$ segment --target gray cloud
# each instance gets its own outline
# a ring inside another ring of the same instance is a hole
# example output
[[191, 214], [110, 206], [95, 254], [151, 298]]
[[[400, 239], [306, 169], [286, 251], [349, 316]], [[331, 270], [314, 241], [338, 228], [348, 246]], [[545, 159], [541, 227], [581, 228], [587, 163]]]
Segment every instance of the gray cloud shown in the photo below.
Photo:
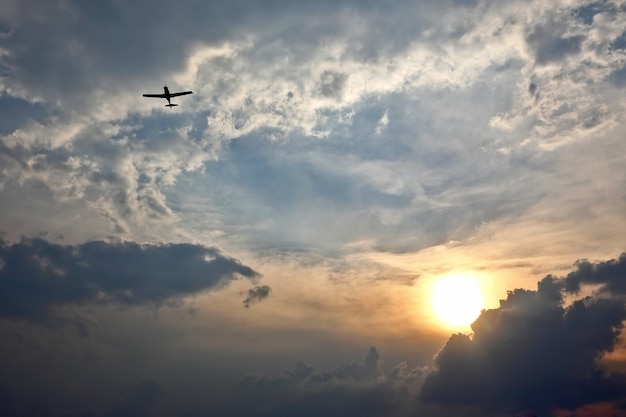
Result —
[[320, 78], [318, 90], [321, 95], [326, 97], [337, 98], [341, 98], [343, 90], [349, 75], [326, 70], [322, 73]]
[[360, 364], [355, 363], [347, 364], [330, 372], [325, 373], [318, 375], [311, 376], [310, 381], [314, 383], [318, 383], [327, 382], [333, 380], [345, 380], [368, 381], [376, 380], [383, 377], [382, 360], [381, 356], [375, 347], [370, 347], [369, 351]]
[[246, 308], [250, 307], [251, 304], [259, 302], [268, 297], [271, 291], [270, 287], [266, 285], [261, 286], [257, 286], [253, 288], [248, 290], [248, 295], [243, 301], [243, 303]]
[[561, 22], [551, 21], [546, 23], [535, 26], [526, 38], [528, 43], [535, 55], [535, 60], [539, 65], [562, 60], [569, 55], [575, 54], [581, 52], [581, 45], [585, 38], [583, 35], [570, 35], [566, 33], [566, 29]]
[[[616, 400], [626, 395], [626, 375], [603, 372], [598, 360], [616, 346], [626, 315], [626, 305], [623, 297], [586, 297], [564, 307], [562, 291], [570, 278], [561, 279], [548, 276], [538, 283], [537, 291], [518, 289], [510, 292], [497, 309], [484, 310], [472, 325], [473, 337], [458, 334], [451, 337], [435, 358], [435, 371], [427, 376], [419, 397], [426, 402], [452, 404], [477, 405], [486, 408], [545, 411], [553, 407], [572, 408], [595, 402]], [[604, 269], [604, 264], [598, 264], [595, 268]]]
[[[304, 36], [301, 29], [324, 27], [323, 36], [338, 32], [337, 20], [330, 18], [337, 11], [356, 5], [366, 11], [380, 7], [373, 2], [337, 1], [301, 1], [296, 5], [280, 1], [238, 0], [227, 3], [184, 1], [175, 5], [162, 1], [157, 3], [140, 1], [125, 6], [109, 0], [96, 4], [87, 4], [80, 1], [68, 1], [60, 5], [38, 0], [16, 2], [16, 7], [0, 10], [0, 25], [5, 29], [0, 39], [0, 47], [12, 53], [2, 56], [0, 62], [13, 83], [3, 86], [14, 93], [78, 108], [92, 100], [86, 92], [96, 90], [122, 92], [128, 88], [136, 88], [142, 79], [165, 79], [166, 75], [183, 68], [187, 57], [199, 44], [217, 44], [229, 40], [245, 40], [247, 35], [274, 28], [277, 21], [290, 28], [293, 37], [309, 42], [308, 36]], [[169, 30], [162, 30], [165, 21]], [[401, 7], [404, 2], [394, 2]]]
[[[415, 411], [416, 401], [411, 398], [405, 382], [397, 379], [387, 381], [383, 376], [380, 355], [373, 346], [360, 364], [352, 363], [322, 374], [315, 373], [315, 367], [301, 362], [297, 363], [292, 370], [279, 377], [272, 377], [257, 375], [248, 375], [234, 386], [228, 404], [210, 410], [209, 415], [234, 416], [255, 416], [259, 417], [300, 416], [310, 417], [322, 415], [336, 417], [349, 415], [368, 416], [408, 416], [411, 410]], [[198, 411], [187, 416], [200, 416], [207, 411]]]
[[174, 305], [182, 298], [204, 291], [217, 289], [240, 277], [255, 279], [260, 275], [239, 261], [224, 254], [219, 249], [189, 244], [144, 245], [131, 242], [112, 242], [94, 241], [74, 246], [54, 244], [41, 239], [25, 239], [18, 243], [0, 242], [0, 316], [41, 320], [50, 307], [58, 306], [100, 304], [141, 305]]
[[44, 406], [31, 403], [25, 403], [12, 397], [10, 394], [0, 391], [0, 413], [7, 416], [22, 417], [36, 416], [47, 417], [150, 417], [155, 416], [160, 401], [166, 394], [166, 388], [156, 380], [145, 380], [135, 384], [127, 395], [119, 399], [118, 404], [112, 406], [110, 410], [105, 410], [93, 409], [88, 411], [68, 412], [53, 409], [49, 409]]
[[608, 261], [592, 263], [587, 260], [579, 260], [574, 264], [575, 270], [567, 275], [565, 279], [565, 287], [567, 291], [577, 293], [583, 285], [600, 285], [600, 293], [626, 295], [626, 253], [622, 253], [617, 260], [613, 259]]
[[[115, 89], [133, 84], [139, 76], [160, 78], [166, 72], [184, 65], [185, 57], [194, 41], [200, 39], [218, 41], [228, 35], [236, 24], [236, 20], [244, 17], [240, 14], [232, 13], [229, 21], [219, 18], [207, 25], [189, 24], [197, 21], [198, 15], [211, 20], [217, 5], [211, 2], [204, 4], [195, 3], [193, 8], [182, 4], [175, 6], [162, 2], [154, 7], [145, 1], [122, 7], [111, 0], [94, 5], [71, 0], [62, 6], [35, 0], [19, 2], [16, 12], [2, 20], [10, 29], [8, 35], [3, 37], [2, 46], [13, 52], [3, 62], [9, 69], [9, 76], [21, 84], [23, 89], [48, 100], [60, 99], [65, 104], [80, 104], [91, 97], [83, 91], [109, 87]], [[177, 31], [177, 37], [161, 29], [164, 21], [168, 21], [168, 27]], [[40, 36], [44, 33], [55, 34], [50, 36]], [[234, 5], [232, 12], [239, 7]]]
[[121, 404], [109, 412], [104, 412], [92, 411], [85, 413], [78, 417], [133, 417], [149, 417], [154, 416], [159, 402], [167, 392], [165, 387], [156, 380], [146, 380], [138, 383], [134, 386], [129, 394], [126, 398], [122, 399]]

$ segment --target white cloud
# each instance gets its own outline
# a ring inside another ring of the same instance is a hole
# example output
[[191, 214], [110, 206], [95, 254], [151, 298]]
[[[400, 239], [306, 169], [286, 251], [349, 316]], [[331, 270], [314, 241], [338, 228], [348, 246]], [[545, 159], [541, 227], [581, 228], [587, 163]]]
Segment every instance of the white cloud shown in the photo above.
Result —
[[[235, 238], [237, 245], [273, 245], [267, 236], [303, 244], [355, 247], [356, 242], [378, 242], [380, 250], [415, 250], [451, 240], [467, 240], [483, 225], [523, 213], [554, 186], [543, 177], [546, 167], [545, 153], [558, 153], [576, 143], [601, 138], [613, 129], [625, 110], [619, 88], [610, 79], [622, 69], [624, 50], [612, 46], [623, 33], [624, 16], [615, 2], [600, 7], [591, 18], [580, 15], [584, 1], [538, 2], [484, 2], [460, 7], [431, 3], [396, 3], [383, 13], [374, 5], [342, 4], [338, 13], [326, 16], [321, 5], [309, 17], [289, 9], [272, 14], [257, 13], [255, 23], [216, 37], [205, 32], [184, 32], [184, 47], [164, 52], [165, 69], [153, 72], [153, 57], [116, 70], [107, 65], [59, 91], [58, 77], [29, 85], [30, 69], [16, 46], [30, 41], [15, 35], [30, 18], [22, 11], [6, 40], [4, 62], [24, 67], [11, 74], [26, 98], [43, 97], [49, 117], [27, 122], [4, 137], [4, 186], [46, 186], [58, 200], [83, 204], [91, 213], [75, 213], [83, 217], [102, 216], [126, 236], [214, 236], [217, 230], [223, 243]], [[61, 9], [50, 8], [50, 16], [62, 16], [69, 25], [47, 45], [95, 62], [122, 52], [105, 44], [96, 31], [77, 38], [80, 19], [95, 12], [71, 7], [68, 16]], [[143, 99], [139, 94], [160, 88], [163, 77], [172, 81], [171, 88], [193, 89], [194, 94], [180, 99], [180, 108], [164, 109], [158, 101]], [[81, 63], [42, 55], [42, 61], [72, 76]], [[337, 224], [321, 232], [310, 223]], [[199, 207], [189, 192], [202, 195]], [[89, 45], [102, 46], [103, 56]], [[45, 18], [38, 28], [48, 27]], [[144, 74], [141, 65], [152, 68]]]

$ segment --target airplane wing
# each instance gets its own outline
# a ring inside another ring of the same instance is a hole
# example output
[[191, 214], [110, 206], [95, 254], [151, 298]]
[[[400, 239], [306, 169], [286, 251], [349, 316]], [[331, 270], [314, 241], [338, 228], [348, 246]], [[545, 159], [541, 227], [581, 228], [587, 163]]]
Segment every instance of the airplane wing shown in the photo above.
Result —
[[143, 94], [143, 97], [147, 97], [160, 98], [165, 98], [165, 95], [163, 94]]
[[192, 94], [192, 91], [184, 91], [186, 92], [182, 92], [170, 93], [170, 97], [175, 97], [190, 94]]

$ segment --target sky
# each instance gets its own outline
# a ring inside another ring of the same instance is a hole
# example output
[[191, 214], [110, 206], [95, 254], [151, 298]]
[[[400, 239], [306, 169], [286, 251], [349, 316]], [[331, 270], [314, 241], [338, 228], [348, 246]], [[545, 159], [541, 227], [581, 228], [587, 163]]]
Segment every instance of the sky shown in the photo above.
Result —
[[[573, 0], [298, 0], [162, 1], [4, 0], [0, 8], [0, 415], [53, 417], [350, 416], [377, 417], [434, 416], [626, 416], [626, 347], [622, 333], [626, 310], [626, 1]], [[459, 327], [440, 320], [432, 304], [435, 283], [455, 275], [471, 279], [482, 294], [482, 313]], [[162, 90], [194, 92], [172, 100], [179, 107], [165, 108], [166, 100], [141, 97]]]

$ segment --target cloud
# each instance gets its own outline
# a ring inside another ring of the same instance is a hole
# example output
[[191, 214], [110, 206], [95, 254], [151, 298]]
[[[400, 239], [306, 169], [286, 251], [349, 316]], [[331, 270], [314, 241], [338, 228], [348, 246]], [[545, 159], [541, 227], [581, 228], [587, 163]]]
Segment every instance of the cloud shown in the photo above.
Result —
[[338, 73], [326, 70], [322, 73], [320, 79], [319, 83], [318, 92], [323, 96], [332, 98], [336, 98], [340, 99], [347, 80], [349, 76], [346, 74]]
[[240, 277], [255, 279], [259, 277], [258, 273], [217, 249], [191, 244], [140, 244], [132, 242], [115, 242], [93, 241], [74, 246], [54, 244], [34, 237], [14, 244], [1, 240], [0, 245], [0, 316], [38, 320], [43, 318], [51, 307], [74, 305], [102, 304], [135, 305], [176, 305], [182, 298], [206, 291], [215, 290]]
[[243, 301], [243, 303], [246, 308], [250, 307], [251, 304], [259, 302], [268, 297], [271, 291], [270, 287], [266, 285], [261, 286], [257, 286], [253, 288], [248, 290], [248, 295]]
[[156, 380], [145, 380], [135, 384], [130, 390], [128, 394], [118, 400], [118, 404], [113, 406], [108, 411], [95, 409], [79, 412], [62, 412], [27, 403], [23, 403], [14, 399], [9, 395], [0, 393], [0, 412], [8, 416], [25, 417], [35, 415], [45, 417], [150, 417], [155, 416], [158, 409], [159, 403], [167, 393], [167, 388]]
[[100, 410], [91, 410], [83, 412], [62, 414], [53, 412], [39, 411], [38, 415], [56, 417], [151, 417], [157, 415], [158, 405], [162, 398], [167, 394], [166, 387], [156, 380], [144, 380], [134, 385], [126, 397], [119, 399], [119, 404], [106, 411]]
[[[347, 364], [329, 372], [318, 374], [313, 366], [298, 361], [291, 371], [285, 372], [282, 376], [274, 377], [259, 375], [248, 375], [234, 385], [228, 403], [210, 410], [209, 415], [234, 416], [280, 417], [297, 415], [305, 417], [322, 415], [336, 417], [349, 415], [362, 416], [404, 416], [416, 404], [409, 394], [405, 383], [395, 379], [386, 381], [382, 373], [381, 358], [376, 348], [371, 347], [368, 353], [360, 364], [354, 363]], [[189, 413], [189, 417], [202, 415], [207, 411], [199, 411], [195, 413]]]
[[[211, 158], [211, 145], [202, 146], [181, 132], [181, 120], [174, 117], [172, 129], [163, 131], [144, 120], [121, 125], [115, 123], [76, 123], [53, 126], [32, 122], [5, 137], [0, 148], [0, 162], [4, 172], [3, 185], [7, 191], [17, 193], [17, 198], [3, 200], [7, 214], [13, 212], [22, 200], [23, 195], [39, 188], [34, 197], [38, 202], [17, 210], [36, 211], [40, 205], [50, 205], [42, 201], [47, 197], [55, 204], [74, 205], [65, 209], [75, 217], [72, 227], [93, 228], [93, 220], [106, 221], [117, 235], [128, 235], [150, 223], [155, 231], [162, 227], [172, 227], [178, 218], [165, 194], [176, 182], [177, 177], [183, 172], [199, 169], [203, 161]], [[135, 239], [154, 240], [147, 237], [133, 235]], [[103, 235], [92, 236], [88, 239], [99, 238]], [[35, 212], [31, 217], [40, 217]]]
[[[564, 306], [563, 289], [583, 270], [589, 269], [587, 264], [578, 262], [578, 270], [563, 280], [548, 276], [538, 283], [537, 291], [518, 289], [510, 292], [497, 309], [484, 310], [472, 326], [473, 336], [458, 334], [452, 336], [434, 359], [435, 369], [425, 379], [420, 395], [422, 401], [447, 404], [477, 405], [486, 409], [494, 408], [543, 411], [555, 407], [571, 409], [591, 403], [621, 399], [626, 392], [626, 375], [605, 372], [599, 365], [599, 359], [616, 346], [626, 315], [626, 303], [622, 296], [589, 296]], [[613, 278], [617, 262], [593, 265], [592, 271], [612, 270], [606, 274], [586, 274], [587, 278], [598, 275]]]
[[[509, 292], [498, 308], [484, 311], [472, 325], [473, 335], [453, 334], [434, 359], [434, 367], [419, 366], [412, 369], [403, 361], [385, 372], [382, 357], [377, 348], [371, 347], [361, 361], [345, 364], [329, 371], [321, 371], [302, 360], [280, 375], [248, 374], [233, 385], [228, 396], [192, 406], [175, 402], [170, 405], [187, 417], [197, 417], [205, 415], [269, 417], [327, 415], [336, 417], [347, 415], [399, 417], [430, 415], [441, 417], [467, 415], [508, 416], [524, 411], [614, 409], [623, 403], [626, 391], [626, 375], [601, 368], [599, 362], [603, 355], [616, 347], [626, 316], [626, 304], [620, 288], [602, 289], [592, 295], [569, 302], [563, 295], [587, 285], [605, 285], [622, 276], [624, 254], [617, 260], [594, 263], [578, 261], [573, 272], [562, 278], [549, 275], [538, 282], [536, 290], [518, 289]], [[78, 256], [87, 251], [81, 246], [67, 248], [46, 244], [43, 250], [35, 251], [16, 246], [15, 251], [34, 252], [31, 269], [62, 270], [62, 266], [72, 263], [66, 258], [88, 262], [100, 252], [94, 251], [92, 256]], [[111, 411], [149, 415], [161, 400], [163, 390], [160, 384], [148, 382], [137, 386], [122, 404], [112, 406]], [[218, 256], [201, 247], [171, 250], [177, 258], [188, 259], [179, 252], [201, 253], [204, 259]], [[170, 263], [172, 258], [163, 255], [171, 245], [150, 248]], [[250, 296], [270, 293], [259, 285], [251, 290]], [[133, 252], [133, 259], [148, 264], [151, 257], [145, 259]], [[53, 263], [51, 259], [64, 258], [58, 253], [65, 255], [66, 261]], [[0, 398], [11, 407], [11, 397]], [[111, 257], [101, 254], [104, 263]], [[90, 415], [110, 415], [99, 411]]]
[[164, 387], [155, 380], [146, 380], [136, 384], [128, 397], [116, 412], [113, 414], [120, 417], [148, 417], [153, 415], [158, 401], [166, 392]]
[[[121, 5], [108, 0], [97, 6], [70, 0], [61, 7], [37, 0], [16, 3], [15, 7], [0, 9], [0, 21], [4, 30], [0, 46], [6, 52], [0, 61], [13, 82], [4, 82], [0, 84], [4, 89], [19, 97], [54, 102], [75, 108], [95, 106], [94, 92], [112, 92], [123, 94], [128, 88], [136, 88], [144, 79], [162, 80], [186, 65], [186, 58], [202, 44], [219, 45], [228, 41], [245, 42], [257, 39], [260, 33], [275, 31], [276, 26], [288, 30], [291, 37], [307, 51], [312, 32], [315, 40], [321, 36], [336, 35], [341, 32], [345, 9], [376, 10], [380, 7], [372, 2], [338, 1], [301, 1], [296, 8], [283, 2], [238, 0], [225, 4], [185, 1], [175, 5], [162, 1], [155, 3], [139, 1], [130, 5]], [[405, 25], [415, 21], [404, 16]], [[163, 30], [163, 21], [168, 21], [168, 30]], [[397, 2], [398, 6], [405, 7], [403, 2]], [[55, 36], [42, 36], [51, 33]]]
[[587, 260], [580, 260], [575, 263], [575, 271], [569, 273], [565, 279], [565, 287], [568, 292], [578, 293], [583, 285], [587, 285], [600, 286], [599, 291], [606, 294], [613, 294], [626, 295], [626, 253], [622, 253], [617, 260], [613, 259], [605, 262], [592, 263]]
[[[441, 269], [454, 268], [451, 252], [482, 268], [494, 259], [503, 264], [540, 256], [543, 267], [584, 254], [596, 255], [620, 242], [624, 195], [622, 126], [614, 127], [623, 114], [626, 12], [620, 3], [587, 1], [397, 0], [382, 2], [359, 0], [232, 0], [228, 2], [100, 1], [8, 0], [0, 4], [0, 226], [13, 239], [43, 231], [72, 243], [117, 236], [131, 242], [213, 242], [260, 257], [282, 251], [285, 265], [298, 258], [327, 265], [330, 280], [363, 286], [374, 277], [406, 282], [435, 269], [415, 262], [397, 269], [373, 266], [367, 257], [389, 258], [389, 252], [442, 259]], [[243, 274], [254, 283], [243, 283], [245, 307], [267, 298], [270, 289], [255, 282], [255, 273], [220, 251], [196, 245], [150, 245], [94, 242], [59, 246], [34, 239], [12, 245], [2, 241], [0, 317], [40, 319], [51, 311], [75, 305], [174, 305], [198, 292], [215, 290]], [[594, 390], [584, 369], [595, 369], [596, 356], [610, 346], [615, 335], [603, 324], [622, 313], [611, 297], [624, 292], [619, 281], [621, 258], [612, 265], [579, 264], [571, 278], [541, 281], [540, 297], [516, 291], [501, 319], [526, 336], [557, 329], [593, 353], [579, 352], [580, 364], [572, 377]], [[384, 376], [376, 350], [365, 361], [321, 373], [302, 363], [284, 376], [299, 397], [280, 400], [279, 410], [294, 410], [307, 402], [341, 405], [332, 395], [386, 404], [380, 394], [393, 383], [422, 374], [401, 364]], [[274, 347], [284, 340], [320, 346], [332, 338], [350, 337], [333, 328], [325, 338], [316, 336], [329, 320], [314, 315], [298, 320], [307, 307], [297, 299], [286, 299], [287, 314], [263, 322], [275, 332]], [[204, 329], [210, 336], [173, 338], [181, 345], [197, 344], [233, 354], [249, 335], [268, 337], [264, 330], [250, 330], [261, 315], [225, 308], [219, 325], [238, 336], [230, 339]], [[452, 362], [469, 367], [459, 357], [472, 354], [479, 340], [458, 336], [441, 356], [443, 377], [462, 373]], [[195, 92], [171, 112], [140, 94], [157, 90], [165, 83]], [[597, 286], [595, 296], [567, 307], [561, 305], [561, 290], [573, 292], [588, 285]], [[502, 325], [493, 334], [480, 330], [488, 346], [517, 363], [499, 344], [510, 335]], [[559, 317], [587, 330], [598, 340], [595, 346], [568, 327], [558, 328]], [[345, 295], [340, 292], [315, 306], [315, 311], [326, 309]], [[543, 310], [553, 327], [533, 321], [531, 313]], [[346, 328], [359, 306], [349, 312], [336, 308], [332, 317], [347, 317]], [[296, 321], [300, 338], [279, 326]], [[531, 330], [509, 320], [515, 310]], [[524, 339], [510, 351], [533, 350]], [[420, 344], [420, 355], [432, 356], [431, 345]], [[85, 338], [96, 332], [78, 323]], [[484, 406], [478, 394], [466, 401]], [[374, 414], [355, 405], [350, 411]], [[344, 264], [346, 253], [354, 254], [354, 260]], [[263, 349], [255, 342], [245, 349]], [[598, 384], [611, 378], [600, 374]], [[524, 402], [515, 396], [508, 403]]]
[[375, 347], [370, 347], [369, 351], [360, 364], [355, 363], [347, 364], [330, 372], [311, 377], [311, 381], [317, 383], [326, 382], [332, 380], [345, 380], [370, 381], [383, 378], [382, 359], [378, 351]]
[[567, 35], [566, 30], [568, 28], [559, 27], [558, 22], [552, 21], [541, 24], [533, 28], [532, 31], [528, 34], [526, 39], [528, 43], [535, 55], [535, 62], [540, 65], [562, 60], [569, 55], [575, 54], [580, 52], [582, 43], [586, 37], [579, 35]]
[[[194, 235], [210, 232], [207, 223], [230, 238], [281, 245], [284, 238], [303, 246], [331, 246], [334, 250], [358, 241], [372, 241], [377, 251], [407, 252], [470, 237], [481, 224], [518, 213], [537, 200], [547, 186], [527, 165], [537, 154], [609, 127], [619, 112], [606, 95], [605, 78], [623, 68], [623, 51], [613, 47], [623, 32], [623, 19], [615, 8], [599, 7], [581, 11], [566, 2], [522, 7], [519, 2], [420, 2], [394, 1], [385, 7], [372, 2], [338, 1], [305, 1], [296, 8], [279, 2], [236, 1], [225, 5], [186, 3], [180, 4], [86, 5], [70, 1], [62, 8], [31, 0], [6, 11], [3, 61], [9, 69], [6, 103], [33, 117], [18, 115], [8, 124], [0, 163], [7, 164], [5, 189], [33, 195], [40, 187], [52, 191], [55, 205], [73, 200], [75, 216], [96, 218], [118, 236], [135, 240], [161, 239], [171, 233]], [[140, 98], [141, 91], [165, 77], [195, 91], [189, 102], [171, 114]], [[242, 223], [259, 233], [228, 233]], [[311, 229], [312, 222], [337, 222], [336, 227]], [[237, 152], [266, 152], [263, 157], [241, 158]], [[191, 202], [190, 194], [206, 196], [201, 208]], [[325, 216], [322, 208], [332, 203], [339, 215]], [[160, 23], [165, 16], [175, 31], [163, 31]], [[252, 143], [243, 150], [233, 139]], [[197, 207], [200, 218], [183, 209]], [[34, 210], [31, 205], [5, 211]], [[222, 217], [219, 221], [205, 215], [207, 211]], [[141, 36], [128, 36], [141, 26]], [[44, 38], [46, 51], [38, 52]]]

